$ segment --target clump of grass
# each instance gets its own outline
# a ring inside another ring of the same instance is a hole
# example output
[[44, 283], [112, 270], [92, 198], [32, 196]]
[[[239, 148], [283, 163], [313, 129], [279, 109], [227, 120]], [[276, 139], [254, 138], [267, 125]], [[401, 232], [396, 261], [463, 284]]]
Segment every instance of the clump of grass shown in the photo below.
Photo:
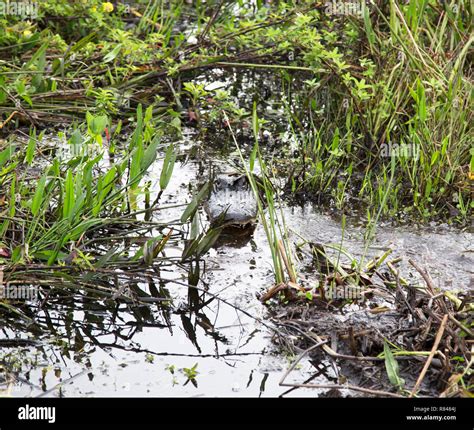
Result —
[[[252, 120], [255, 143], [249, 160], [248, 167], [243, 154], [238, 144], [229, 122], [227, 114], [223, 112], [224, 117], [229, 125], [229, 129], [237, 149], [238, 153], [257, 203], [259, 219], [264, 229], [271, 252], [272, 257], [275, 287], [280, 290], [284, 290], [290, 283], [293, 287], [298, 288], [295, 268], [293, 262], [292, 252], [289, 240], [288, 231], [282, 211], [278, 212], [278, 204], [281, 210], [281, 202], [276, 201], [274, 195], [274, 187], [269, 177], [269, 171], [260, 151], [258, 139], [259, 133], [259, 122], [256, 103], [254, 103]], [[260, 185], [254, 172], [255, 161], [258, 161], [261, 175], [261, 183]], [[261, 194], [260, 188], [263, 192], [263, 198]]]
[[[347, 42], [351, 34], [356, 34], [362, 48], [356, 57], [351, 49], [340, 52], [321, 51], [319, 60], [331, 70], [334, 78], [323, 86], [316, 80], [308, 81], [312, 96], [307, 102], [310, 111], [298, 111], [287, 105], [288, 116], [302, 155], [296, 160], [301, 166], [300, 174], [292, 183], [293, 190], [311, 190], [331, 196], [337, 209], [343, 208], [345, 195], [349, 194], [362, 200], [367, 208], [382, 208], [382, 215], [405, 218], [468, 220], [473, 207], [470, 179], [474, 165], [474, 155], [471, 148], [472, 132], [472, 72], [467, 63], [474, 39], [470, 31], [471, 4], [467, 1], [456, 5], [411, 1], [406, 5], [391, 0], [379, 8], [376, 4], [366, 7], [363, 20], [352, 19], [341, 36]], [[385, 199], [393, 158], [396, 171], [390, 196]], [[326, 94], [324, 111], [318, 104], [318, 93]], [[372, 218], [379, 209], [369, 209]]]
[[[0, 154], [0, 183], [2, 199], [7, 208], [0, 216], [0, 241], [6, 243], [11, 264], [25, 264], [37, 261], [50, 265], [71, 262], [76, 258], [85, 261], [88, 250], [85, 244], [92, 240], [92, 234], [96, 235], [102, 232], [104, 241], [108, 235], [115, 236], [113, 226], [122, 223], [145, 231], [150, 227], [140, 224], [136, 216], [140, 212], [136, 198], [144, 192], [141, 184], [145, 174], [156, 159], [160, 143], [159, 134], [153, 129], [150, 108], [144, 115], [140, 105], [137, 110], [137, 125], [127, 148], [109, 164], [103, 161], [108, 152], [102, 142], [108, 119], [88, 114], [87, 127], [72, 129], [68, 142], [60, 147], [52, 148], [51, 158], [38, 162], [35, 157], [45, 151], [43, 139], [38, 139], [33, 130], [26, 147], [16, 147], [10, 141]], [[160, 196], [169, 183], [175, 159], [174, 148], [170, 145], [165, 155], [160, 182]], [[66, 149], [72, 149], [69, 156], [65, 155]], [[74, 152], [79, 146], [83, 151]]]

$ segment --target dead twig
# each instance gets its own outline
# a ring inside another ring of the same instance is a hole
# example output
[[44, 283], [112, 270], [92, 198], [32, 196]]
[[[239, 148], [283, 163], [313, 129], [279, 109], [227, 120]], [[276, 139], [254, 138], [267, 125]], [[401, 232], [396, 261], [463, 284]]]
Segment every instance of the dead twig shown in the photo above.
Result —
[[0, 122], [0, 129], [1, 129], [11, 121], [15, 115], [19, 114], [21, 112], [15, 111], [13, 112], [12, 112], [6, 120], [2, 122]]
[[371, 394], [381, 396], [397, 398], [404, 398], [404, 396], [394, 393], [386, 392], [386, 391], [370, 389], [351, 385], [339, 384], [291, 384], [287, 383], [279, 385], [284, 386], [299, 388], [307, 388], [330, 389], [345, 389], [362, 392], [367, 394]]
[[281, 240], [279, 240], [278, 243], [278, 247], [280, 254], [285, 266], [291, 282], [296, 283], [296, 276], [293, 268], [289, 261], [288, 257], [283, 244]]
[[426, 362], [411, 392], [409, 397], [413, 397], [418, 390], [419, 387], [422, 382], [431, 363], [433, 358], [437, 351], [437, 349], [444, 333], [445, 329], [448, 319], [448, 314], [445, 314], [443, 318], [437, 333], [433, 346]]

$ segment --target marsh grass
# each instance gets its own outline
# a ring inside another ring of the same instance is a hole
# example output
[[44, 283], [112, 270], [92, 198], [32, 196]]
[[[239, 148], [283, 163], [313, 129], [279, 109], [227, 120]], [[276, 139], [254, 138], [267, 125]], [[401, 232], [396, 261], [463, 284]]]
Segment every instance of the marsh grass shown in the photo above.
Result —
[[[145, 233], [153, 227], [162, 228], [166, 226], [151, 222], [140, 222], [138, 215], [147, 211], [138, 208], [137, 197], [144, 193], [143, 178], [157, 157], [161, 145], [159, 137], [152, 129], [151, 112], [146, 112], [147, 126], [143, 126], [143, 113], [140, 105], [137, 111], [137, 126], [128, 145], [114, 161], [105, 161], [107, 149], [101, 142], [107, 121], [95, 122], [91, 119], [85, 132], [78, 128], [72, 131], [68, 144], [87, 146], [89, 142], [96, 141], [100, 136], [100, 144], [96, 153], [82, 153], [65, 160], [57, 147], [52, 156], [38, 162], [33, 160], [44, 151], [44, 141], [39, 139], [32, 132], [27, 145], [13, 146], [13, 137], [0, 154], [2, 199], [8, 210], [0, 212], [0, 240], [11, 257], [10, 264], [25, 264], [41, 261], [49, 265], [79, 263], [93, 270], [101, 254], [88, 247], [95, 240], [118, 239], [115, 229], [120, 225]], [[165, 152], [160, 180], [160, 194], [168, 187], [176, 157], [174, 148], [171, 144]], [[156, 257], [168, 240], [170, 235], [155, 237], [152, 254]], [[146, 210], [156, 210], [159, 195], [153, 207]], [[142, 249], [142, 254], [148, 255], [145, 249], [149, 244]], [[121, 235], [126, 238], [126, 231]]]
[[[286, 112], [285, 124], [298, 144], [298, 153], [293, 160], [295, 166], [289, 188], [317, 201], [329, 202], [340, 212], [356, 206], [373, 219], [381, 206], [383, 217], [404, 220], [424, 220], [443, 219], [464, 224], [471, 216], [473, 204], [471, 193], [474, 158], [472, 147], [472, 42], [472, 2], [465, 0], [440, 3], [434, 0], [389, 1], [369, 3], [361, 15], [338, 16], [326, 13], [324, 7], [293, 2], [224, 4], [216, 1], [188, 6], [180, 2], [149, 1], [129, 10], [119, 7], [112, 12], [104, 12], [101, 1], [86, 4], [54, 1], [41, 5], [38, 24], [25, 24], [12, 17], [7, 31], [0, 33], [0, 111], [3, 115], [2, 128], [13, 127], [25, 122], [38, 126], [48, 122], [72, 121], [89, 113], [117, 118], [133, 113], [139, 101], [163, 117], [163, 123], [177, 130], [186, 115], [183, 103], [189, 88], [199, 88], [194, 79], [198, 72], [212, 68], [239, 70], [264, 70], [281, 78], [285, 91], [278, 104]], [[394, 154], [385, 157], [387, 146], [416, 148], [416, 157]], [[217, 94], [192, 95], [193, 115], [197, 117], [204, 100]], [[246, 109], [235, 107], [226, 111], [233, 121], [245, 120]], [[391, 171], [391, 158], [395, 158], [396, 171], [390, 195], [384, 199]], [[209, 124], [198, 122], [200, 128], [217, 127], [220, 115], [210, 115]], [[257, 94], [260, 119], [276, 122], [265, 115], [264, 104]], [[260, 146], [262, 158], [267, 159], [266, 147]], [[131, 165], [135, 171], [138, 165], [136, 156]], [[195, 35], [192, 43], [186, 39], [189, 33]], [[190, 24], [183, 33], [182, 23]]]
[[[269, 220], [261, 217], [271, 248], [276, 281], [296, 278], [285, 222], [277, 208], [282, 204], [279, 193], [273, 193], [275, 178], [269, 162], [271, 155], [265, 144], [257, 139], [263, 124], [279, 121], [290, 131], [297, 146], [289, 189], [317, 202], [320, 196], [342, 213], [357, 206], [367, 217], [368, 235], [381, 218], [468, 221], [472, 211], [471, 179], [474, 165], [472, 146], [472, 71], [469, 60], [472, 55], [472, 2], [466, 1], [442, 3], [430, 0], [395, 1], [371, 3], [361, 16], [328, 16], [321, 7], [279, 2], [270, 6], [240, 2], [237, 9], [219, 1], [188, 7], [180, 2], [149, 1], [143, 9], [105, 11], [96, 0], [87, 5], [54, 1], [42, 3], [38, 22], [24, 23], [14, 17], [0, 20], [5, 24], [0, 33], [0, 107], [2, 132], [10, 132], [26, 122], [40, 129], [51, 122], [79, 121], [70, 140], [103, 145], [103, 132], [110, 129], [112, 135], [111, 154], [125, 116], [134, 117], [126, 154], [107, 169], [100, 168], [101, 158], [80, 158], [64, 163], [56, 158], [36, 176], [25, 173], [40, 152], [33, 126], [26, 149], [4, 144], [0, 150], [0, 181], [2, 198], [8, 203], [0, 223], [0, 240], [13, 244], [10, 250], [14, 261], [28, 260], [33, 256], [53, 264], [71, 254], [70, 244], [79, 243], [88, 232], [138, 212], [137, 199], [144, 192], [150, 207], [151, 197], [141, 182], [161, 145], [160, 134], [178, 132], [186, 118], [186, 100], [191, 96], [191, 108], [197, 110], [216, 102], [218, 113], [210, 112], [208, 124], [199, 122], [200, 131], [211, 125], [218, 129], [221, 119], [240, 124], [252, 115], [255, 144], [248, 171], [253, 191], [264, 195]], [[266, 114], [263, 96], [256, 94], [253, 109], [232, 104], [230, 96], [201, 90], [201, 84], [193, 81], [197, 73], [210, 68], [264, 70], [281, 79], [283, 91], [275, 104], [286, 112], [276, 120]], [[209, 249], [218, 232], [198, 232], [186, 258]], [[410, 145], [416, 147], [418, 156], [382, 156], [387, 145]], [[166, 153], [164, 170], [160, 179], [161, 192], [166, 188], [176, 156], [171, 145]], [[180, 24], [192, 22], [193, 43], [188, 42]], [[262, 188], [257, 183], [251, 170], [257, 161], [262, 172]], [[182, 222], [194, 220], [197, 204], [193, 201]], [[150, 126], [154, 119], [161, 121], [155, 128]], [[228, 106], [223, 116], [220, 106]], [[260, 214], [265, 209], [259, 199]]]
[[[229, 125], [229, 129], [240, 159], [248, 179], [257, 204], [259, 219], [264, 229], [272, 257], [275, 285], [278, 286], [289, 282], [296, 283], [297, 279], [294, 263], [293, 253], [289, 239], [289, 233], [287, 228], [282, 210], [282, 203], [277, 194], [275, 197], [275, 192], [274, 185], [270, 179], [270, 171], [265, 162], [260, 151], [259, 142], [259, 121], [256, 104], [254, 102], [252, 118], [253, 130], [255, 143], [247, 163], [232, 129], [227, 114], [223, 112], [224, 117]], [[260, 172], [260, 179], [255, 175], [254, 170], [257, 161]]]
[[[474, 162], [472, 147], [472, 73], [468, 58], [472, 49], [472, 4], [468, 2], [453, 3], [442, 6], [430, 1], [412, 1], [405, 5], [391, 1], [370, 9], [366, 8], [363, 20], [353, 19], [348, 27], [357, 32], [362, 45], [358, 66], [349, 49], [323, 56], [323, 62], [332, 72], [335, 78], [323, 87], [313, 80], [309, 86], [318, 84], [312, 92], [317, 96], [308, 100], [309, 112], [299, 112], [287, 104], [288, 120], [296, 141], [300, 142], [300, 156], [296, 161], [301, 164], [301, 170], [292, 183], [293, 191], [310, 190], [331, 196], [336, 208], [341, 209], [348, 206], [347, 196], [355, 197], [362, 201], [372, 219], [382, 207], [381, 216], [403, 219], [431, 219], [442, 218], [466, 222], [473, 207], [470, 178]], [[394, 146], [414, 148], [417, 157], [402, 152], [385, 155], [384, 149]], [[391, 192], [387, 199], [385, 194], [393, 169], [393, 160], [395, 171]], [[319, 112], [318, 100], [323, 100], [327, 104], [323, 111]], [[317, 97], [318, 92], [324, 94], [324, 98]]]

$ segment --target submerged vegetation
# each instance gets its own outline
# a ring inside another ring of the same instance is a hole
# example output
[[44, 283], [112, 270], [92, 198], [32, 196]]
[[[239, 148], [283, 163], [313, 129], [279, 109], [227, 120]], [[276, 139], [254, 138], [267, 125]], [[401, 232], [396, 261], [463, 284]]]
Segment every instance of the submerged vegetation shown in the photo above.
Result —
[[[251, 317], [274, 332], [280, 346], [301, 353], [280, 383], [295, 388], [283, 381], [305, 355], [320, 347], [325, 360], [337, 360], [349, 372], [359, 371], [361, 362], [375, 363], [366, 384], [385, 371], [377, 389], [361, 388], [361, 380], [322, 385], [318, 388], [344, 387], [370, 395], [415, 396], [421, 391], [428, 395], [472, 396], [472, 358], [469, 341], [472, 336], [472, 307], [470, 294], [436, 291], [427, 272], [409, 260], [426, 285], [402, 278], [397, 266], [401, 259], [387, 260], [391, 250], [372, 260], [365, 255], [381, 220], [400, 224], [442, 222], [464, 229], [472, 218], [474, 167], [473, 128], [473, 4], [468, 0], [439, 2], [430, 0], [352, 2], [350, 9], [332, 9], [341, 2], [272, 1], [151, 1], [119, 2], [50, 0], [38, 2], [35, 16], [0, 15], [0, 284], [41, 287], [41, 301], [34, 306], [0, 298], [0, 314], [7, 324], [31, 333], [56, 332], [50, 319], [34, 320], [41, 311], [78, 297], [86, 309], [91, 300], [102, 301], [102, 311], [115, 321], [115, 302], [124, 303], [139, 322], [171, 328], [169, 313], [173, 302], [167, 286], [170, 282], [186, 289], [188, 303], [175, 307], [189, 341], [200, 351], [194, 331], [197, 325], [216, 341], [226, 342], [202, 310], [215, 300], [249, 316], [248, 312], [214, 294], [202, 279], [205, 255], [217, 245], [225, 226], [210, 225], [202, 218], [201, 203], [209, 196], [210, 184], [205, 172], [212, 157], [225, 157], [226, 164], [234, 163], [247, 175], [270, 252], [273, 279], [257, 288], [265, 304], [279, 297], [279, 319], [270, 305], [273, 326]], [[347, 217], [356, 215], [364, 225], [366, 245], [362, 258], [354, 257], [343, 247], [344, 237], [334, 239], [337, 245], [312, 242], [290, 229], [282, 209], [285, 204], [312, 203], [341, 217], [344, 231]], [[345, 353], [327, 345], [332, 328], [342, 323], [333, 314], [360, 305], [369, 317], [391, 311], [404, 323], [398, 329], [357, 321], [349, 333], [336, 333], [334, 339]], [[173, 193], [185, 193], [186, 203], [175, 203], [168, 192], [177, 163], [194, 157], [200, 161], [199, 180]], [[96, 346], [96, 339], [76, 320], [73, 333], [70, 320], [65, 324], [68, 341], [77, 343], [76, 354], [85, 347], [81, 332]], [[186, 384], [197, 388], [202, 366], [193, 362], [182, 368]], [[313, 285], [301, 276], [304, 254], [310, 258]], [[181, 148], [186, 133], [201, 144], [198, 149]], [[347, 287], [356, 295], [339, 301], [336, 292]], [[147, 307], [157, 306], [161, 317], [155, 319]], [[97, 316], [86, 312], [87, 318], [97, 325]], [[433, 388], [436, 374], [444, 381]], [[147, 351], [146, 361], [151, 364], [154, 356]], [[433, 361], [436, 369], [425, 379]]]

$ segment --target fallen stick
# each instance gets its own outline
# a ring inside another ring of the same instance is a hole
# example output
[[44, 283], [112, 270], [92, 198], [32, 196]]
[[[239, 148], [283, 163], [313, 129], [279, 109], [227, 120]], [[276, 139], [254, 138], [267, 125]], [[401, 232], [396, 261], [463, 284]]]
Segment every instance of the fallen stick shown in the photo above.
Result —
[[[432, 296], [436, 296], [434, 286], [432, 280], [427, 271], [423, 270], [420, 266], [418, 266], [416, 262], [410, 259], [409, 258], [409, 263], [416, 269], [423, 278], [431, 295]], [[447, 314], [449, 313], [445, 302], [441, 299], [437, 298], [437, 300], [441, 307], [443, 311]]]
[[423, 278], [431, 295], [433, 296], [435, 295], [434, 288], [431, 278], [429, 277], [427, 272], [424, 271], [416, 262], [411, 259], [408, 259], [409, 263], [416, 269]]
[[1, 129], [5, 126], [12, 120], [14, 116], [20, 113], [21, 112], [15, 111], [14, 112], [9, 115], [9, 116], [5, 121], [1, 122], [0, 123], [0, 129]]
[[433, 346], [425, 364], [409, 396], [409, 397], [413, 397], [418, 390], [419, 386], [420, 386], [433, 359], [445, 330], [446, 325], [448, 320], [448, 314], [445, 314], [443, 318], [437, 333]]
[[404, 396], [394, 393], [384, 391], [365, 388], [355, 386], [351, 385], [339, 384], [302, 384], [282, 383], [281, 386], [291, 387], [298, 388], [305, 388], [328, 389], [345, 389], [362, 392], [367, 394], [371, 394], [381, 396], [397, 398], [404, 398]]

